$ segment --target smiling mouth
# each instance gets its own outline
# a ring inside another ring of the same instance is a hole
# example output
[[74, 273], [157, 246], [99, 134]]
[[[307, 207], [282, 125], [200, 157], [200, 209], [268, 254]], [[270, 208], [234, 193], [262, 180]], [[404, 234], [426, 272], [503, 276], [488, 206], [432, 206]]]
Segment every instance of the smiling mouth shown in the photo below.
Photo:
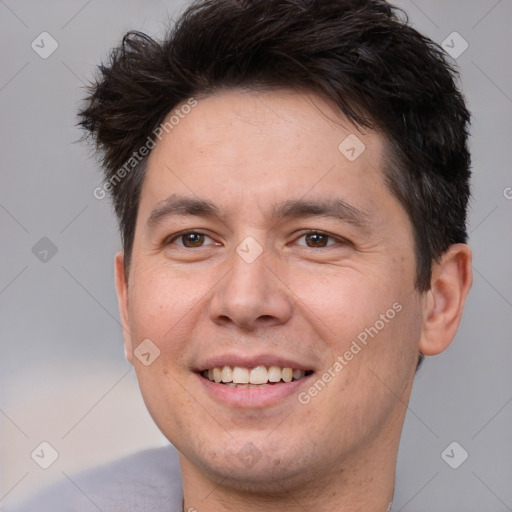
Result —
[[249, 368], [234, 366], [224, 366], [211, 368], [200, 373], [202, 377], [216, 383], [225, 385], [229, 387], [244, 388], [260, 388], [282, 383], [288, 383], [299, 380], [313, 373], [313, 370], [304, 370], [294, 369], [287, 367], [284, 368], [276, 366], [258, 366], [253, 368]]

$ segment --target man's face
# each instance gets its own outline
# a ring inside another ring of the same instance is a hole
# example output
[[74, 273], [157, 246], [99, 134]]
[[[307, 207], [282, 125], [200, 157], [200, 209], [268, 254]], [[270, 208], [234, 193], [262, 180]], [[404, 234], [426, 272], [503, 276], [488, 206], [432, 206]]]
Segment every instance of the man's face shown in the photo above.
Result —
[[[404, 210], [384, 183], [384, 139], [373, 131], [364, 135], [319, 97], [290, 91], [253, 92], [233, 90], [204, 98], [158, 143], [151, 153], [140, 200], [128, 287], [121, 305], [127, 330], [127, 352], [135, 367], [145, 402], [157, 425], [182, 454], [184, 461], [214, 479], [268, 489], [293, 481], [337, 473], [349, 464], [364, 464], [372, 454], [372, 446], [387, 446], [392, 454], [397, 445], [415, 370], [422, 324], [422, 297], [415, 289], [415, 262], [412, 226]], [[229, 366], [242, 382], [255, 366], [252, 378], [266, 380], [271, 366], [272, 379], [290, 379], [290, 367], [298, 380], [246, 387], [210, 381], [220, 375], [229, 381], [230, 370], [212, 370]], [[152, 340], [142, 347], [158, 347], [160, 354], [149, 366], [130, 354], [143, 340]], [[356, 134], [360, 142], [348, 138]]]

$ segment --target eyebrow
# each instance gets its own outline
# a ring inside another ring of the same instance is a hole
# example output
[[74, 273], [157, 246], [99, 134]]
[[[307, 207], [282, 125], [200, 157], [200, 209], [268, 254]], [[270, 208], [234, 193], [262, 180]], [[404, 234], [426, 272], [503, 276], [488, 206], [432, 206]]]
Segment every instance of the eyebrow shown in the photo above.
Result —
[[370, 216], [367, 212], [360, 209], [339, 198], [331, 198], [320, 200], [288, 200], [275, 206], [273, 210], [273, 216], [278, 220], [289, 218], [320, 217], [326, 217], [344, 221], [357, 227], [370, 227], [371, 223]]
[[154, 228], [165, 219], [174, 216], [186, 216], [213, 217], [221, 217], [221, 213], [218, 207], [213, 203], [207, 200], [172, 195], [157, 204], [160, 204], [151, 213], [146, 223], [146, 227], [150, 230]]
[[[301, 199], [287, 200], [274, 206], [271, 211], [272, 217], [277, 221], [310, 217], [326, 217], [344, 221], [357, 227], [369, 229], [372, 223], [368, 212], [360, 209], [339, 198], [330, 198], [319, 200], [307, 200]], [[152, 230], [165, 219], [175, 216], [190, 216], [225, 219], [223, 212], [212, 202], [208, 200], [183, 196], [172, 195], [160, 202], [156, 208], [152, 211], [146, 223], [146, 228]]]

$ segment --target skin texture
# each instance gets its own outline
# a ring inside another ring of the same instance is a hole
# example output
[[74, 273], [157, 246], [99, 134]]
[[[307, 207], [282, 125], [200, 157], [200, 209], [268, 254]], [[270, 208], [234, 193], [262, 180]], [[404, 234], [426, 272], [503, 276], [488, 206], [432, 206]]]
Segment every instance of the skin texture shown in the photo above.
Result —
[[[217, 511], [331, 510], [384, 512], [392, 498], [398, 444], [415, 372], [418, 351], [430, 356], [442, 351], [451, 343], [460, 322], [464, 301], [471, 284], [471, 252], [465, 244], [454, 244], [434, 268], [431, 291], [420, 294], [415, 288], [415, 263], [412, 227], [407, 214], [385, 185], [383, 176], [385, 141], [377, 132], [360, 133], [327, 102], [314, 94], [285, 90], [262, 91], [230, 90], [198, 99], [198, 104], [160, 141], [150, 155], [139, 207], [128, 285], [124, 278], [123, 253], [116, 255], [116, 280], [128, 358], [134, 365], [146, 405], [160, 429], [180, 452], [186, 509]], [[209, 358], [229, 354], [254, 356], [263, 354], [287, 357], [316, 372], [293, 394], [264, 407], [237, 407], [218, 400], [209, 393], [195, 370]], [[359, 220], [316, 216], [278, 219], [272, 216], [273, 206], [289, 199], [316, 200], [341, 199], [364, 214]], [[349, 350], [358, 335], [381, 319], [393, 305], [399, 310], [307, 404], [299, 402], [298, 394], [305, 391]], [[149, 229], [147, 218], [172, 195], [212, 201], [222, 212], [222, 217], [168, 216]], [[161, 350], [154, 362], [145, 367], [132, 352], [146, 338]], [[337, 147], [350, 134], [356, 134], [366, 149], [352, 162]], [[250, 264], [235, 251], [247, 236], [256, 240], [263, 252]], [[171, 236], [188, 229], [207, 235], [202, 241]], [[334, 238], [305, 236], [304, 230], [321, 230]], [[250, 464], [238, 455], [249, 450], [256, 455]]]

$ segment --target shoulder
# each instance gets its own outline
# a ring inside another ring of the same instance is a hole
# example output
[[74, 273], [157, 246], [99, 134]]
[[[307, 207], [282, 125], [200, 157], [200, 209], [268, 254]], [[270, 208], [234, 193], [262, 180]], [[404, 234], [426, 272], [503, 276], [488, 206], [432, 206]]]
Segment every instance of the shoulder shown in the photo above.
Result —
[[116, 511], [129, 512], [177, 512], [181, 510], [182, 494], [182, 482], [177, 451], [170, 445], [169, 447], [147, 450], [75, 475], [65, 475], [63, 480], [22, 504], [12, 509], [12, 512], [84, 512], [95, 511], [112, 512]]

